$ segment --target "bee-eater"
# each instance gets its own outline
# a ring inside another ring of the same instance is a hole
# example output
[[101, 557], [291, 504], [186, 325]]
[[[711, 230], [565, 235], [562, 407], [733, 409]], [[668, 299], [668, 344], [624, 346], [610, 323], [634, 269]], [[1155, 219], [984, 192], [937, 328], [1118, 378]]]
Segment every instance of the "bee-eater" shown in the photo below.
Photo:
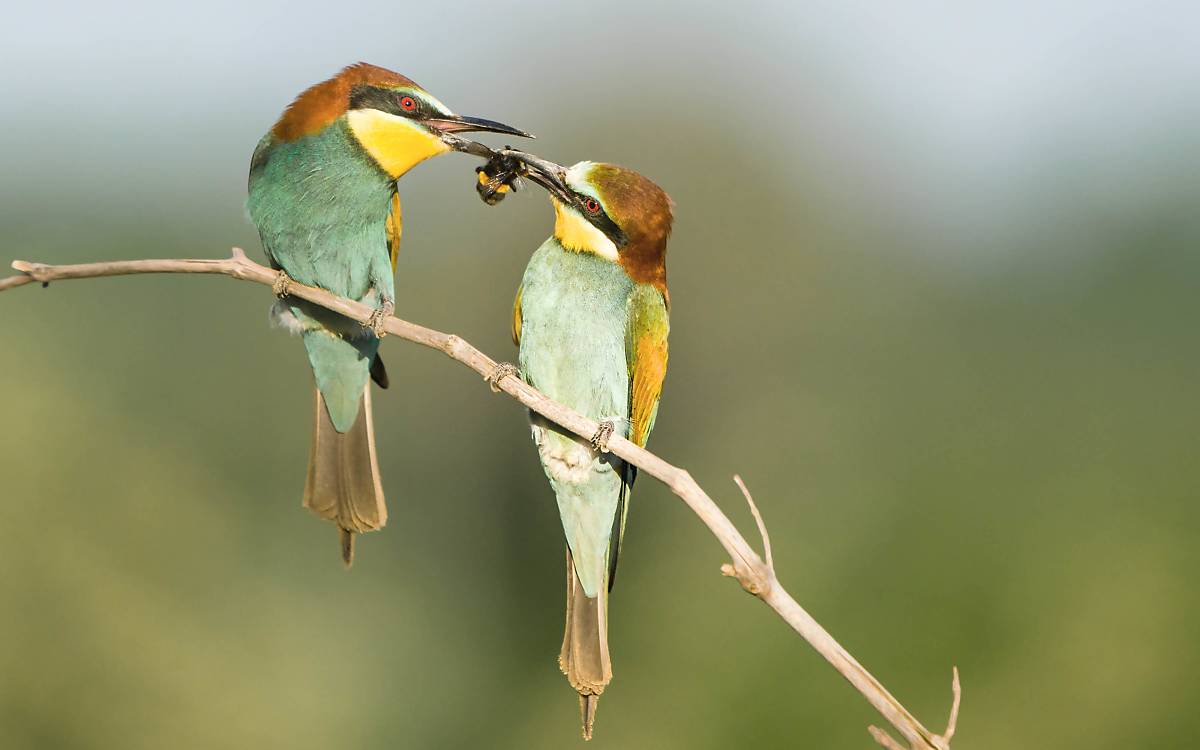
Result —
[[[654, 425], [667, 364], [669, 320], [665, 260], [672, 219], [672, 201], [660, 187], [634, 171], [609, 164], [582, 162], [567, 168], [519, 152], [505, 151], [500, 159], [513, 155], [524, 164], [523, 174], [549, 191], [555, 214], [554, 234], [532, 254], [515, 301], [512, 332], [519, 349], [520, 376], [546, 395], [602, 423], [590, 444], [535, 416], [531, 430], [545, 472], [556, 496], [567, 545], [567, 600], [565, 632], [560, 653], [560, 667], [580, 697], [584, 738], [591, 737], [598, 697], [613, 677], [607, 637], [607, 600], [614, 578], [636, 469], [607, 452], [607, 439], [614, 431], [643, 447]], [[481, 173], [480, 184], [492, 175]]]
[[[466, 131], [490, 131], [525, 137], [525, 133], [498, 122], [456, 115], [411, 79], [379, 67], [359, 62], [301, 93], [257, 145], [250, 164], [248, 211], [274, 268], [280, 271], [279, 299], [272, 311], [277, 322], [302, 336], [315, 381], [315, 419], [303, 505], [339, 527], [343, 559], [348, 567], [352, 561], [354, 535], [383, 527], [387, 514], [376, 457], [368, 377], [386, 388], [387, 376], [377, 351], [384, 318], [394, 310], [394, 272], [401, 231], [401, 213], [395, 182], [421, 161], [454, 150], [490, 157], [492, 150], [455, 134]], [[298, 299], [285, 297], [289, 278], [378, 308], [371, 328]]]

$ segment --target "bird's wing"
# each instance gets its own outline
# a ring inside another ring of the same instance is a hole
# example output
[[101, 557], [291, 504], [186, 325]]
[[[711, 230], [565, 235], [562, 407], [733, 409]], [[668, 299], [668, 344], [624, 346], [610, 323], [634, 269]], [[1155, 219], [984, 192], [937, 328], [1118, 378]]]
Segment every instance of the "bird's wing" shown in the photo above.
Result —
[[[665, 296], [660, 290], [650, 285], [638, 284], [630, 295], [626, 350], [629, 379], [629, 439], [643, 448], [655, 421], [668, 359], [669, 316]], [[609, 589], [613, 585], [627, 517], [629, 492], [636, 477], [636, 467], [626, 464], [609, 555]]]
[[626, 353], [630, 384], [629, 396], [630, 440], [643, 448], [655, 421], [668, 359], [669, 318], [665, 299], [661, 291], [649, 285], [639, 284], [630, 295]]
[[511, 330], [512, 339], [515, 345], [519, 347], [520, 343], [522, 323], [522, 316], [521, 301], [523, 290], [523, 285], [518, 290], [514, 302], [512, 315]]
[[[402, 218], [400, 201], [398, 194], [393, 194], [390, 210], [385, 221], [386, 240], [393, 273], [396, 269], [402, 229]], [[389, 379], [381, 356], [377, 353], [370, 366], [370, 378], [381, 388], [386, 390], [389, 386]]]
[[394, 273], [396, 269], [402, 230], [402, 217], [401, 206], [398, 193], [392, 196], [392, 205], [386, 220], [386, 226], [387, 244], [393, 271]]

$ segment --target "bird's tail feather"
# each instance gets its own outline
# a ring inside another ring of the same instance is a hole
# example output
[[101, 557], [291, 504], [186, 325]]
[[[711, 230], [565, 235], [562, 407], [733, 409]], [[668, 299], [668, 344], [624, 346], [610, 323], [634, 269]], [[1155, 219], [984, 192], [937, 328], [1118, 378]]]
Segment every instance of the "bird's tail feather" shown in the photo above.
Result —
[[387, 512], [376, 455], [369, 384], [364, 389], [356, 420], [351, 428], [344, 433], [338, 432], [333, 425], [320, 390], [315, 389], [315, 413], [309, 465], [303, 501], [304, 506], [323, 518], [335, 522], [339, 528], [343, 561], [348, 568], [353, 562], [354, 535], [381, 528], [386, 524]]
[[596, 597], [587, 596], [576, 574], [573, 560], [568, 547], [567, 554], [567, 600], [565, 631], [558, 664], [572, 686], [579, 693], [583, 738], [591, 740], [598, 698], [612, 678], [612, 672], [607, 633], [607, 608], [608, 586], [601, 586]]

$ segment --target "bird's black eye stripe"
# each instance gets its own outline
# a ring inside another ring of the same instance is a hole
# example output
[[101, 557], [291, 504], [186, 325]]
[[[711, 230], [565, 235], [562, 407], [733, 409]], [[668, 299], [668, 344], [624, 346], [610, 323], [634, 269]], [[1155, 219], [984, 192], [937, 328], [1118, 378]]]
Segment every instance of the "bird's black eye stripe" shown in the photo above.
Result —
[[627, 244], [628, 238], [616, 223], [608, 216], [603, 207], [593, 196], [576, 193], [575, 198], [581, 214], [591, 223], [607, 236], [619, 248]]
[[[426, 114], [426, 105], [421, 99], [406, 92], [366, 85], [360, 85], [353, 88], [350, 95], [349, 109], [373, 109], [406, 117], [420, 116]], [[411, 102], [416, 105], [410, 109], [403, 107], [406, 102]]]

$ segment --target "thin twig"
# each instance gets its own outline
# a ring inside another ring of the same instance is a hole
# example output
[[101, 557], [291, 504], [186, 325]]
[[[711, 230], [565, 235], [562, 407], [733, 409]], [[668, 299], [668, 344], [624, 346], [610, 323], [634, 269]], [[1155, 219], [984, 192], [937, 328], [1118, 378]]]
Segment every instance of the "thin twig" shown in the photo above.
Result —
[[895, 740], [885, 731], [871, 725], [868, 730], [877, 743], [888, 750], [909, 750], [901, 745]]
[[31, 276], [23, 274], [0, 279], [0, 291], [3, 291], [33, 282], [34, 280]]
[[952, 739], [956, 731], [959, 712], [961, 701], [961, 685], [957, 666], [953, 666], [952, 689], [952, 704], [946, 730], [940, 737], [941, 741], [940, 745], [944, 748], [949, 748]]
[[[939, 750], [950, 750], [950, 743], [955, 733], [961, 701], [961, 687], [958, 670], [955, 665], [952, 676], [952, 704], [946, 730], [942, 735], [935, 735], [928, 741]], [[874, 726], [869, 726], [869, 731], [876, 742], [888, 750], [907, 750], [883, 730]], [[920, 748], [919, 742], [913, 741], [912, 748]]]
[[763, 543], [766, 566], [774, 572], [773, 556], [770, 539], [765, 523], [759, 510], [740, 475], [735, 474], [733, 478], [747, 502], [757, 525]]
[[[765, 524], [743, 484], [737, 480], [750, 505], [763, 539], [766, 562], [756, 553], [725, 514], [685, 470], [670, 464], [616, 433], [608, 441], [608, 450], [668, 486], [702, 521], [736, 564], [736, 576], [744, 587], [770, 607], [832, 665], [917, 750], [948, 750], [948, 737], [939, 737], [930, 732], [797, 603], [775, 577]], [[21, 275], [0, 280], [0, 291], [36, 282], [148, 273], [189, 273], [222, 274], [272, 287], [278, 279], [277, 273], [248, 259], [242, 250], [234, 248], [230, 258], [221, 260], [134, 260], [58, 266], [14, 260], [12, 265]], [[391, 317], [383, 321], [383, 329], [395, 337], [438, 350], [489, 380], [499, 364], [459, 337]], [[545, 396], [517, 377], [503, 377], [494, 386], [533, 411], [586, 440], [596, 434], [599, 423]], [[369, 320], [374, 308], [295, 282], [288, 287], [288, 293], [362, 322]], [[954, 704], [947, 735], [952, 735], [957, 716], [959, 690], [956, 675]]]

